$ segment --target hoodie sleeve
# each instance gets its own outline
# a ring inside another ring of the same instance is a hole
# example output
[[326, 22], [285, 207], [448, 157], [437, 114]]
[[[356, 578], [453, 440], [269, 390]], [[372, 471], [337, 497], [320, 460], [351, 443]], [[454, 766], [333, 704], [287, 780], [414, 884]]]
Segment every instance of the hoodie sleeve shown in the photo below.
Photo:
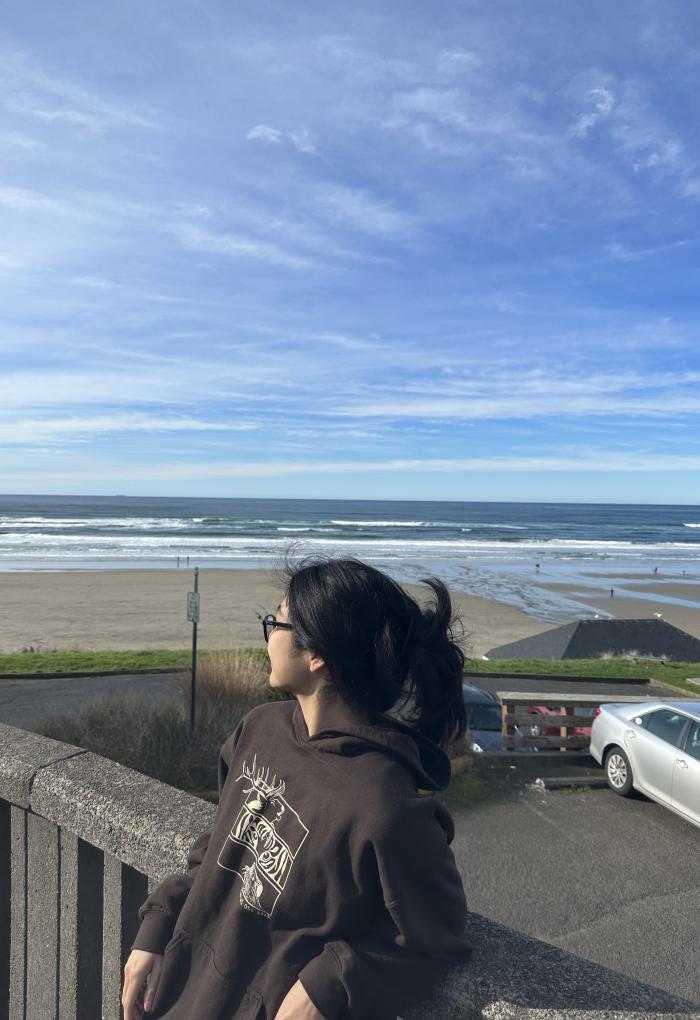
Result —
[[393, 1016], [433, 994], [453, 965], [466, 963], [473, 952], [464, 934], [468, 904], [450, 844], [454, 837], [454, 824], [450, 812], [432, 797], [418, 798], [388, 819], [374, 843], [383, 901], [371, 932], [346, 940], [328, 941], [322, 953], [310, 961], [299, 973], [299, 980], [325, 1020], [354, 1020], [369, 1016]]
[[[137, 910], [141, 924], [131, 948], [161, 954], [172, 937], [175, 925], [207, 850], [213, 826], [196, 838], [189, 852], [185, 872], [166, 876]], [[223, 789], [229, 769], [230, 755], [237, 741], [242, 725], [242, 721], [220, 748], [218, 767], [219, 805], [221, 801]]]

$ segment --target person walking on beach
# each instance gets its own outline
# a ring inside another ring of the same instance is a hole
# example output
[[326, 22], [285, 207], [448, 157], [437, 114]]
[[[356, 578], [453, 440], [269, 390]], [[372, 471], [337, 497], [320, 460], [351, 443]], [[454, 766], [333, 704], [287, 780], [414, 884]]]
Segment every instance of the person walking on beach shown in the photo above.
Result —
[[398, 1014], [433, 995], [452, 966], [468, 962], [472, 949], [464, 933], [468, 905], [451, 846], [455, 830], [451, 814], [432, 794], [447, 787], [451, 769], [447, 748], [467, 730], [462, 689], [463, 653], [453, 637], [451, 599], [442, 581], [427, 579], [433, 602], [423, 608], [384, 573], [354, 559], [314, 558], [286, 568], [283, 602], [262, 621], [271, 664], [269, 686], [283, 695], [246, 713], [221, 748], [219, 758], [219, 803], [212, 827], [198, 837], [189, 852], [186, 873], [167, 876], [137, 910], [141, 924], [124, 970], [124, 1020], [140, 1020], [144, 1012], [161, 1020], [396, 1020]]

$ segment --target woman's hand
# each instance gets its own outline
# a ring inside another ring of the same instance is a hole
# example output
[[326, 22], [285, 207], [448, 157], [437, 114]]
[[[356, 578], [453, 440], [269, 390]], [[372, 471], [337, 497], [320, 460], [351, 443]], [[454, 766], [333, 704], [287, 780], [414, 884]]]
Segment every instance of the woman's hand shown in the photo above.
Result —
[[142, 1020], [143, 1011], [149, 1011], [152, 1005], [164, 958], [164, 955], [133, 949], [125, 965], [124, 971], [125, 977], [122, 993], [122, 1004], [124, 1015], [124, 1020]]
[[316, 1008], [298, 979], [288, 992], [275, 1016], [274, 1020], [326, 1020]]

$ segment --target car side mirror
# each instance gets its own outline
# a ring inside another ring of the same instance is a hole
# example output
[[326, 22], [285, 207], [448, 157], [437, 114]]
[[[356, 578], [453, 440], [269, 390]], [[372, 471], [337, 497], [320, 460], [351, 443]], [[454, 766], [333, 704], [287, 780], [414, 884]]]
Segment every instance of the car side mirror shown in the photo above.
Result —
[[634, 718], [634, 723], [641, 726], [643, 723], [642, 717], [639, 716]]

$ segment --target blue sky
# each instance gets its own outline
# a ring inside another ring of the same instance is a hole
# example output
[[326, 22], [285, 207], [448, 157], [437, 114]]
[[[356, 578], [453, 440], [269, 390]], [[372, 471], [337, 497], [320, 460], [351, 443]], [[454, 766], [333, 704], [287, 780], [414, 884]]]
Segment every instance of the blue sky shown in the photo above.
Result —
[[687, 2], [442, 2], [246, 2], [37, 3], [7, 10], [0, 42], [0, 492], [700, 503], [700, 357], [698, 339], [700, 168], [700, 11]]

